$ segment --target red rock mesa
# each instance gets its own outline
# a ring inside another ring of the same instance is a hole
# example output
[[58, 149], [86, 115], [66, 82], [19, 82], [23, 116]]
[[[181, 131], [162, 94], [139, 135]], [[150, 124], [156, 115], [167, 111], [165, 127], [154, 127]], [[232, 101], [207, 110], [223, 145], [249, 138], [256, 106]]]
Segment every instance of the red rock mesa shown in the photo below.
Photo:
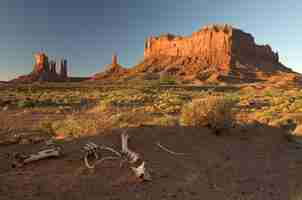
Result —
[[273, 51], [269, 45], [257, 45], [252, 35], [244, 32], [229, 25], [210, 25], [202, 28], [198, 31], [189, 36], [177, 36], [170, 34], [166, 34], [156, 37], [150, 37], [146, 39], [144, 53], [144, 60], [132, 69], [132, 73], [145, 72], [150, 72], [154, 73], [163, 72], [185, 79], [191, 80], [210, 81], [217, 81], [254, 82], [252, 81], [266, 80], [270, 77], [282, 73], [293, 73], [291, 70], [280, 63], [278, 53]]

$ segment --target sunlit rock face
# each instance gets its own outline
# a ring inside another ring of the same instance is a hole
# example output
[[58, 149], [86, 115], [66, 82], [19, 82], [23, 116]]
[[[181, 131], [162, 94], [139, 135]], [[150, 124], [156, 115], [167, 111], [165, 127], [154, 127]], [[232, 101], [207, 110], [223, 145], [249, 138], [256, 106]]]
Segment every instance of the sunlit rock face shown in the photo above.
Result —
[[35, 62], [33, 72], [36, 73], [40, 73], [45, 70], [46, 72], [47, 70], [48, 62], [48, 58], [46, 54], [44, 53], [42, 53], [38, 52], [40, 53], [35, 53], [34, 56], [34, 60]]
[[144, 58], [147, 59], [151, 57], [167, 56], [178, 57], [197, 57], [201, 58], [209, 65], [213, 65], [218, 66], [223, 68], [228, 66], [231, 61], [231, 48], [232, 28], [228, 26], [215, 26], [211, 27], [205, 27], [199, 31], [194, 33], [190, 36], [185, 37], [181, 36], [176, 36], [169, 34], [164, 35], [157, 37], [151, 37], [147, 39], [145, 43]]
[[49, 62], [48, 57], [45, 53], [41, 52], [39, 52], [34, 54], [34, 64], [33, 69], [31, 73], [27, 75], [21, 76], [16, 79], [12, 80], [14, 82], [29, 82], [42, 81], [40, 82], [46, 81], [50, 82], [67, 81], [68, 79], [67, 62], [65, 59], [61, 59], [60, 74], [57, 73], [56, 65], [56, 61], [52, 60], [50, 61]]
[[147, 59], [151, 57], [167, 56], [178, 57], [197, 57], [203, 59], [207, 65], [223, 69], [227, 69], [238, 60], [262, 60], [268, 62], [275, 63], [279, 62], [277, 53], [274, 53], [269, 45], [262, 46], [256, 45], [253, 36], [238, 29], [236, 29], [228, 25], [209, 25], [211, 26], [206, 26], [195, 32], [190, 36], [175, 36], [171, 34], [168, 34], [157, 37], [151, 37], [147, 39], [145, 43], [144, 58]]
[[128, 70], [122, 67], [122, 66], [118, 64], [118, 59], [117, 54], [114, 53], [112, 56], [112, 59], [111, 64], [109, 64], [104, 67], [105, 70], [102, 72], [98, 73], [94, 75], [90, 78], [90, 81], [100, 80], [104, 80], [109, 79], [114, 80], [118, 79], [123, 76], [126, 75], [127, 71]]
[[280, 72], [289, 73], [293, 72], [280, 63], [278, 53], [273, 51], [269, 45], [257, 45], [253, 36], [229, 25], [210, 25], [204, 27], [188, 36], [178, 36], [171, 34], [165, 34], [155, 37], [153, 36], [146, 39], [144, 51], [144, 60], [136, 66], [134, 71], [139, 72], [153, 72], [166, 71], [173, 75], [187, 79], [197, 79], [203, 81], [211, 79], [215, 79], [234, 80], [242, 82], [251, 82], [261, 80], [266, 80], [269, 76], [280, 74]]

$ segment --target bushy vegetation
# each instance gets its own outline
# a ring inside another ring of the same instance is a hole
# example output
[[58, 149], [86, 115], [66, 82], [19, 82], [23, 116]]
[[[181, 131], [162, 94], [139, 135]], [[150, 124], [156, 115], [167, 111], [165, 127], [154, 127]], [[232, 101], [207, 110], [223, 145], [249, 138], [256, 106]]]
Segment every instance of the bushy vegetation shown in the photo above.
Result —
[[231, 127], [234, 121], [234, 108], [235, 102], [232, 100], [223, 96], [208, 96], [207, 98], [201, 99], [195, 99], [190, 103], [184, 106], [181, 113], [180, 120], [180, 124], [187, 126], [208, 126], [216, 130], [220, 130], [227, 129]]
[[89, 116], [91, 117], [80, 115], [76, 115], [70, 114], [72, 115], [67, 116], [65, 120], [52, 123], [51, 127], [53, 130], [55, 136], [66, 138], [64, 137], [72, 137], [89, 136], [94, 135], [105, 130], [106, 130], [107, 127], [110, 127], [110, 121], [111, 120], [106, 117], [98, 116]]
[[179, 124], [179, 120], [178, 117], [173, 116], [169, 115], [162, 115], [164, 116], [156, 117], [152, 120], [152, 124], [150, 124], [156, 126], [169, 127], [174, 127], [178, 125]]
[[[35, 113], [43, 115], [43, 117], [50, 115], [63, 115], [64, 119], [57, 122], [48, 120], [36, 120], [35, 127], [39, 126], [42, 133], [47, 133], [56, 134], [60, 133], [75, 137], [82, 135], [96, 134], [108, 129], [129, 127], [144, 124], [163, 126], [174, 126], [179, 124], [187, 126], [208, 126], [214, 129], [224, 129], [230, 127], [234, 121], [234, 117], [239, 118], [244, 115], [244, 119], [254, 120], [270, 125], [275, 124], [279, 124], [279, 120], [284, 116], [298, 114], [302, 112], [302, 90], [298, 88], [292, 88], [288, 90], [284, 90], [277, 88], [258, 89], [252, 85], [241, 87], [207, 86], [191, 86], [151, 84], [144, 85], [137, 83], [130, 85], [115, 85], [91, 87], [65, 86], [61, 84], [54, 87], [52, 84], [43, 86], [33, 86], [29, 89], [20, 87], [3, 89], [0, 94], [1, 101], [6, 102], [0, 108], [7, 111], [22, 109], [22, 112], [18, 113], [20, 123], [26, 119], [22, 117], [22, 113]], [[7, 109], [3, 108], [8, 105]]]
[[176, 79], [172, 76], [168, 75], [161, 75], [160, 78], [160, 84], [167, 85], [172, 85], [177, 84], [177, 83]]
[[19, 109], [20, 108], [31, 108], [35, 106], [37, 104], [36, 101], [29, 99], [24, 99], [26, 100], [22, 100], [18, 101], [17, 105]]

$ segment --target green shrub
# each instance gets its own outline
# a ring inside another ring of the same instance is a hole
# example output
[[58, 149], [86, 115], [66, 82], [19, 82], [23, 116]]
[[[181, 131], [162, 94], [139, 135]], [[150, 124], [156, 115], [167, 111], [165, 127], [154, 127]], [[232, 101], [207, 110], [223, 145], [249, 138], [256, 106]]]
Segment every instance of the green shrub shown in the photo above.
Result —
[[149, 119], [147, 115], [143, 112], [139, 112], [132, 110], [127, 111], [129, 112], [121, 112], [114, 114], [110, 117], [111, 126], [114, 128], [120, 128], [135, 127], [142, 126], [140, 125], [145, 124], [146, 121], [149, 121]]
[[19, 102], [17, 104], [18, 108], [31, 108], [35, 106], [36, 102], [32, 100], [28, 99], [24, 100], [17, 101]]
[[169, 75], [161, 75], [160, 78], [160, 84], [162, 84], [173, 85], [177, 83], [176, 79], [173, 77]]
[[52, 127], [55, 133], [55, 135], [60, 136], [69, 137], [73, 137], [77, 138], [77, 137], [93, 135], [97, 134], [97, 132], [103, 128], [106, 123], [104, 119], [100, 117], [98, 118], [87, 117], [83, 116], [69, 115], [66, 119], [62, 121], [58, 121], [52, 124]]
[[169, 127], [173, 127], [178, 125], [178, 118], [170, 115], [163, 115], [165, 116], [158, 117], [153, 119], [152, 124], [158, 126]]
[[184, 106], [181, 113], [180, 120], [180, 125], [191, 126], [208, 126], [216, 130], [226, 129], [230, 128], [233, 124], [234, 120], [234, 112], [235, 102], [224, 96], [208, 96], [207, 98], [201, 99], [195, 99], [190, 103]]
[[126, 113], [124, 112], [114, 114], [109, 112], [105, 113], [89, 114], [73, 114], [69, 115], [63, 120], [54, 122], [51, 127], [54, 131], [55, 135], [63, 138], [67, 137], [71, 137], [76, 138], [84, 136], [90, 136], [105, 132], [114, 128], [118, 128], [135, 127], [139, 126], [143, 121], [147, 121], [145, 118], [144, 113], [138, 113], [130, 111]]
[[114, 106], [114, 101], [113, 101], [109, 98], [105, 98], [100, 101], [99, 102], [90, 112], [95, 113], [108, 112], [109, 110], [109, 112], [113, 110]]

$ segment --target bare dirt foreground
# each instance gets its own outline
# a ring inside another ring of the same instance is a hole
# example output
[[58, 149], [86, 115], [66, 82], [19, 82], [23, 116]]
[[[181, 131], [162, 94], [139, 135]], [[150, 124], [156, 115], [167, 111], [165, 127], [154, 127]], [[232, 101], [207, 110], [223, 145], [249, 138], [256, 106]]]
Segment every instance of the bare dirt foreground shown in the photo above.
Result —
[[[93, 172], [85, 169], [82, 159], [81, 147], [88, 141], [92, 141], [98, 144], [104, 144], [120, 149], [120, 136], [121, 130], [115, 130], [110, 134], [65, 142], [61, 144], [64, 149], [65, 157], [58, 159], [51, 159], [29, 164], [21, 168], [13, 169], [10, 165], [7, 153], [16, 152], [28, 152], [40, 150], [42, 144], [32, 144], [0, 146], [0, 200], [27, 199], [78, 199], [82, 200], [87, 199], [168, 199], [232, 199], [236, 200], [243, 199], [257, 199], [261, 200], [276, 199], [284, 200], [291, 199], [297, 200], [302, 198], [302, 183], [301, 179], [302, 149], [285, 141], [281, 130], [261, 125], [256, 125], [243, 129], [233, 129], [229, 135], [223, 136], [216, 136], [207, 129], [203, 129], [179, 127], [168, 128], [147, 126], [128, 130], [131, 136], [130, 147], [134, 150], [142, 154], [151, 170], [153, 180], [149, 182], [138, 183], [131, 180], [131, 173], [125, 169], [120, 169], [118, 161], [110, 161], [98, 166]], [[174, 151], [186, 153], [186, 156], [177, 156], [169, 154], [155, 145], [157, 141]]]

